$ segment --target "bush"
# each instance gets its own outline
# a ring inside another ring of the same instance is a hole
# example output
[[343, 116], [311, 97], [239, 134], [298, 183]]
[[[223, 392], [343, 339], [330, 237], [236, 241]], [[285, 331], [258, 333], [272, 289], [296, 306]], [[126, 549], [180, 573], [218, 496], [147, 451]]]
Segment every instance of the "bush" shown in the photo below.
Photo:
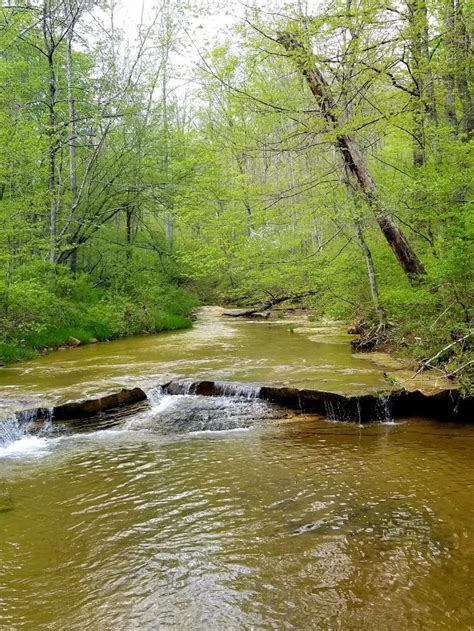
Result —
[[0, 342], [0, 363], [4, 364], [11, 363], [17, 361], [30, 359], [35, 356], [35, 352], [31, 349], [18, 346], [12, 344], [8, 344]]
[[192, 320], [184, 317], [180, 315], [171, 314], [167, 313], [162, 313], [157, 315], [154, 324], [154, 328], [155, 332], [166, 331], [172, 331], [182, 329], [190, 328], [192, 325]]
[[120, 279], [115, 278], [113, 285], [101, 288], [94, 287], [91, 279], [84, 275], [74, 278], [62, 267], [53, 270], [46, 263], [20, 267], [16, 276], [10, 283], [0, 280], [0, 360], [4, 363], [30, 358], [37, 352], [45, 348], [56, 348], [68, 344], [69, 338], [74, 337], [84, 344], [94, 338], [98, 340], [109, 340], [125, 336], [186, 328], [192, 325], [189, 315], [197, 303], [196, 298], [186, 289], [172, 285], [164, 279], [142, 271], [140, 275], [130, 270]]
[[91, 332], [83, 329], [62, 327], [64, 328], [51, 328], [43, 332], [31, 333], [24, 337], [24, 341], [27, 346], [35, 350], [39, 350], [50, 347], [55, 348], [66, 345], [71, 337], [78, 339], [83, 344], [88, 343], [94, 336]]

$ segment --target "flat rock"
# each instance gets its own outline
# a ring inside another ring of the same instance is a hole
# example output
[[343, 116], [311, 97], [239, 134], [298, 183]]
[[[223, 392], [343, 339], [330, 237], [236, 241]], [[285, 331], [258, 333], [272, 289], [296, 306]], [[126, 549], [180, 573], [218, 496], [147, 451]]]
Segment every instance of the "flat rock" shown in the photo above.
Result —
[[122, 389], [121, 391], [97, 398], [69, 402], [59, 406], [54, 407], [52, 412], [54, 420], [64, 420], [91, 416], [98, 413], [119, 407], [123, 405], [135, 403], [146, 399], [146, 393], [140, 388]]
[[359, 352], [352, 354], [355, 358], [367, 360], [372, 362], [382, 367], [394, 370], [400, 370], [405, 368], [404, 363], [400, 360], [394, 357], [388, 353], [375, 351], [373, 352]]
[[411, 370], [404, 369], [402, 370], [395, 370], [387, 374], [388, 379], [400, 387], [410, 392], [416, 391], [420, 391], [428, 395], [437, 393], [441, 391], [455, 391], [457, 390], [452, 381], [448, 379], [442, 374], [432, 371], [423, 371], [417, 375]]

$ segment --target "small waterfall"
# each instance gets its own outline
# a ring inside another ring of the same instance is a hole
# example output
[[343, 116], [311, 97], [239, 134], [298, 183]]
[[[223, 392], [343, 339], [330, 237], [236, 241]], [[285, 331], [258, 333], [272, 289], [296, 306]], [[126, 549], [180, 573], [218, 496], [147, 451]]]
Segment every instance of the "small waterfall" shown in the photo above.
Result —
[[10, 416], [0, 420], [0, 447], [8, 445], [16, 441], [21, 439], [25, 434], [25, 428], [21, 426], [20, 422], [14, 414]]
[[221, 395], [228, 397], [238, 397], [251, 400], [258, 399], [261, 391], [261, 387], [253, 384], [243, 384], [228, 382], [215, 382], [215, 386]]
[[147, 390], [146, 394], [147, 400], [151, 407], [155, 407], [158, 406], [163, 398], [164, 394], [163, 388], [160, 386]]
[[166, 409], [173, 405], [173, 403], [176, 398], [175, 394], [169, 394], [165, 391], [163, 387], [160, 386], [153, 388], [146, 392], [147, 400], [151, 409], [149, 412], [152, 416], [163, 413]]
[[356, 401], [356, 419], [355, 419], [360, 426], [362, 423], [362, 415], [361, 404], [358, 398]]
[[216, 396], [235, 398], [242, 398], [252, 400], [260, 398], [261, 390], [261, 386], [250, 384], [244, 384], [231, 382], [217, 381], [194, 381], [191, 379], [182, 379], [184, 380], [173, 381], [165, 386], [163, 390], [164, 394], [181, 395], [193, 395]]
[[141, 426], [148, 425], [152, 431], [175, 434], [187, 434], [207, 432], [217, 433], [222, 432], [247, 430], [255, 426], [258, 422], [262, 422], [274, 414], [274, 410], [264, 401], [234, 396], [208, 396], [204, 395], [186, 396], [171, 394], [165, 394], [160, 404], [152, 409], [147, 419], [143, 419]]
[[187, 380], [182, 382], [183, 391], [182, 394], [185, 395], [193, 394], [195, 392], [196, 388], [196, 387], [192, 380]]
[[55, 428], [53, 424], [53, 408], [40, 408], [37, 412], [37, 418], [33, 420], [37, 420], [42, 417], [43, 423], [38, 432], [38, 435], [42, 437], [50, 434], [54, 432]]
[[196, 382], [191, 379], [183, 379], [178, 381], [174, 381], [166, 387], [166, 393], [177, 395], [184, 395], [195, 394], [196, 388]]
[[42, 418], [41, 409], [28, 409], [26, 410], [22, 410], [16, 413], [16, 417], [22, 426], [27, 426], [38, 419], [38, 418]]
[[393, 416], [392, 414], [390, 396], [387, 394], [379, 394], [375, 407], [375, 411], [376, 419], [380, 422], [389, 423], [393, 422]]
[[359, 422], [359, 418], [356, 418], [354, 414], [351, 414], [351, 411], [347, 405], [343, 405], [340, 401], [325, 400], [324, 404], [327, 418], [331, 421], [348, 422]]
[[333, 401], [325, 401], [324, 405], [325, 407], [326, 416], [328, 420], [332, 421], [339, 420], [336, 417], [334, 406], [332, 402]]
[[363, 398], [354, 397], [338, 400], [326, 400], [324, 403], [326, 415], [329, 420], [356, 423], [360, 425], [364, 422], [373, 421], [383, 423], [389, 423], [393, 422], [392, 406], [391, 402], [390, 395], [386, 394], [374, 395], [371, 401]]
[[53, 413], [51, 408], [38, 408], [36, 409], [23, 410], [4, 418], [0, 419], [0, 448], [5, 448], [17, 442], [29, 437], [43, 437], [53, 433], [53, 425], [52, 421]]
[[356, 399], [353, 401], [338, 401], [326, 400], [324, 404], [327, 418], [331, 421], [348, 422], [353, 423], [362, 424], [362, 410], [360, 401]]

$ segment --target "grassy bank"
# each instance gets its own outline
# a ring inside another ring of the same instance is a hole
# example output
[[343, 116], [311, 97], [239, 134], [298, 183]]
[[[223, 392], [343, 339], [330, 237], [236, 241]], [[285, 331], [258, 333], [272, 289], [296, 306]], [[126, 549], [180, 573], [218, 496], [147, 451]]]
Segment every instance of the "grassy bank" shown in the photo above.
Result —
[[63, 269], [52, 274], [34, 273], [27, 274], [26, 269], [24, 274], [8, 284], [4, 282], [0, 285], [0, 363], [5, 364], [28, 359], [45, 350], [51, 350], [68, 345], [73, 346], [99, 341], [106, 341], [141, 334], [150, 334], [187, 328], [192, 325], [191, 314], [198, 301], [188, 289], [173, 285], [162, 278], [141, 278], [139, 283], [127, 282], [118, 282], [105, 287], [96, 287], [86, 275], [73, 278]]
[[[52, 350], [68, 346], [74, 346], [126, 337], [127, 333], [106, 332], [100, 322], [97, 326], [91, 325], [89, 329], [72, 327], [53, 328], [31, 334], [20, 340], [11, 340], [7, 342], [0, 342], [0, 365], [33, 358], [44, 350]], [[129, 335], [147, 334], [191, 328], [192, 324], [191, 318], [164, 312], [154, 326], [135, 331]]]

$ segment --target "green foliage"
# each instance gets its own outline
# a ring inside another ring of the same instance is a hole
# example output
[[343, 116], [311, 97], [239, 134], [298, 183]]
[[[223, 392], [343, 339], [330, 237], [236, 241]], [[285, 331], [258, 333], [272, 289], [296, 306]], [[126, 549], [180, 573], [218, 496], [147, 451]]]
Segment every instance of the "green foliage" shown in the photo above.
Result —
[[167, 313], [162, 313], [158, 312], [154, 319], [154, 326], [155, 332], [166, 331], [172, 331], [176, 330], [189, 328], [192, 324], [192, 320], [179, 315]]
[[188, 289], [178, 288], [155, 276], [154, 281], [143, 279], [131, 294], [133, 283], [119, 291], [115, 289], [95, 288], [87, 274], [73, 279], [65, 268], [47, 266], [40, 264], [18, 269], [17, 279], [7, 285], [4, 281], [0, 286], [0, 361], [4, 363], [29, 358], [42, 349], [67, 346], [73, 337], [83, 345], [93, 340], [108, 340], [128, 335], [181, 329], [191, 326], [192, 322], [188, 316], [198, 303]]
[[[385, 315], [392, 347], [404, 347], [408, 355], [417, 360], [430, 356], [472, 328], [474, 235], [474, 132], [466, 116], [473, 98], [472, 67], [472, 32], [462, 31], [472, 17], [472, 4], [466, 4], [454, 18], [454, 33], [446, 33], [444, 20], [450, 4], [419, 3], [414, 16], [408, 11], [394, 12], [378, 1], [369, 5], [355, 4], [350, 11], [340, 2], [313, 13], [310, 21], [301, 20], [296, 4], [288, 3], [286, 15], [258, 12], [252, 18], [253, 27], [240, 26], [234, 41], [220, 44], [208, 57], [214, 73], [202, 76], [204, 106], [201, 111], [200, 136], [192, 139], [193, 153], [201, 161], [199, 183], [181, 197], [178, 218], [182, 233], [179, 255], [206, 300], [255, 305], [272, 296], [312, 292], [305, 302], [315, 316], [377, 323], [374, 292], [369, 283], [367, 261], [354, 228], [358, 221], [374, 265], [378, 288], [374, 290]], [[396, 222], [428, 272], [418, 281], [407, 279], [382, 233], [370, 204], [342, 170], [337, 139], [346, 134], [358, 143], [376, 186], [381, 208]], [[302, 64], [319, 69], [329, 83], [335, 105], [331, 111], [337, 121], [331, 128], [300, 71]], [[287, 54], [277, 42], [278, 34], [286, 30], [300, 40], [315, 55]], [[453, 92], [454, 119], [449, 119], [445, 108], [449, 79], [456, 85], [465, 81], [465, 93]], [[408, 42], [412, 57], [408, 66], [399, 59]], [[470, 357], [458, 357], [459, 367]]]
[[75, 328], [64, 328], [53, 328], [47, 329], [41, 332], [33, 332], [26, 335], [22, 338], [22, 341], [27, 347], [37, 351], [47, 348], [56, 348], [68, 344], [70, 338], [74, 338], [83, 344], [87, 343], [91, 340], [91, 336], [90, 332], [83, 329]]
[[[195, 78], [200, 88], [190, 107], [173, 96], [169, 52], [180, 45], [172, 18], [150, 28], [137, 61], [117, 31], [112, 38], [104, 37], [99, 12], [94, 16], [99, 26], [91, 37], [92, 21], [79, 14], [73, 27], [72, 74], [67, 74], [64, 30], [68, 20], [59, 3], [41, 15], [58, 46], [49, 57], [44, 54], [44, 25], [30, 12], [0, 1], [7, 20], [1, 33], [0, 80], [10, 88], [0, 92], [0, 339], [4, 361], [11, 361], [22, 352], [65, 344], [71, 335], [84, 342], [189, 326], [189, 316], [198, 301], [255, 305], [271, 296], [303, 295], [314, 316], [380, 322], [380, 307], [384, 313], [392, 343], [417, 359], [429, 356], [472, 328], [474, 215], [472, 2], [462, 2], [451, 16], [452, 3], [428, 2], [401, 4], [396, 11], [379, 0], [348, 5], [339, 1], [314, 8], [310, 19], [301, 19], [299, 3], [288, 2], [285, 11], [255, 11], [228, 41], [218, 41]], [[427, 271], [421, 280], [407, 279], [380, 227], [381, 213], [395, 222]], [[356, 142], [377, 192], [369, 197], [355, 178], [341, 168], [341, 137]], [[306, 80], [309, 67], [316, 67], [328, 83], [331, 97], [322, 104]], [[284, 51], [277, 37], [287, 31], [307, 50]], [[466, 360], [453, 354], [445, 359], [452, 372]], [[48, 102], [50, 71], [55, 78], [55, 102]], [[77, 160], [70, 160], [72, 137]]]
[[23, 347], [15, 344], [8, 344], [0, 341], [0, 365], [18, 361], [30, 359], [34, 357], [35, 353], [32, 349]]

